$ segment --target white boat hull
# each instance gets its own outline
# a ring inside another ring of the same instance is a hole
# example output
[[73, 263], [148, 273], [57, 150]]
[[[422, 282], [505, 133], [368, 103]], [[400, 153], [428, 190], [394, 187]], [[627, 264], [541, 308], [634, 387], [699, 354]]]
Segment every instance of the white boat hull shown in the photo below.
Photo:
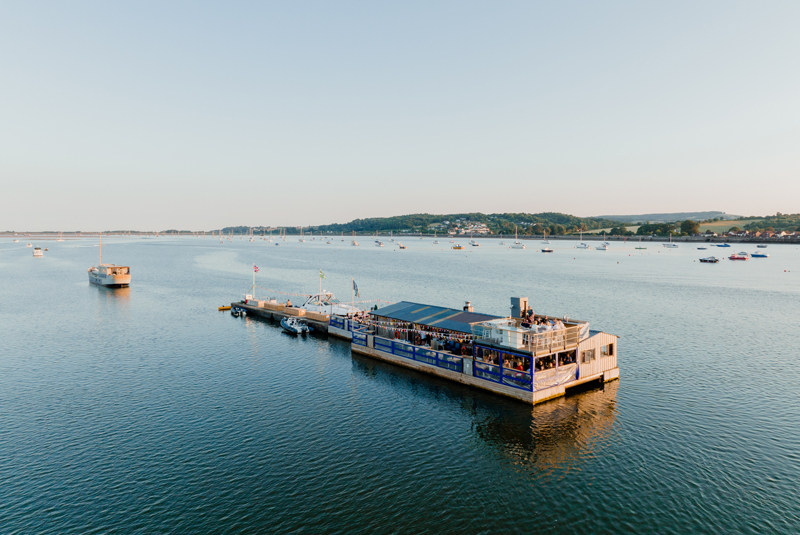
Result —
[[91, 269], [88, 271], [89, 283], [106, 287], [129, 287], [131, 280], [131, 275], [130, 273], [123, 275], [108, 275], [95, 269]]

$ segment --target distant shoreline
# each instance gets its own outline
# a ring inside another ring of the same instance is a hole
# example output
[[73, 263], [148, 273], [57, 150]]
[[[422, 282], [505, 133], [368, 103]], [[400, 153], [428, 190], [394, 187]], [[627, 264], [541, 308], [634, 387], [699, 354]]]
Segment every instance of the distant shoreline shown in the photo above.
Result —
[[[679, 236], [671, 238], [673, 243], [753, 243], [776, 244], [784, 243], [793, 244], [800, 243], [800, 236], [764, 238], [718, 236], [716, 237], [694, 236]], [[559, 241], [608, 242], [655, 243], [665, 243], [670, 241], [670, 237], [635, 236], [600, 236], [592, 234], [584, 234], [581, 240], [580, 235], [570, 234], [566, 235], [545, 236], [547, 240]], [[44, 233], [0, 233], [0, 239], [12, 238], [16, 239], [57, 240], [55, 239], [72, 240], [98, 237], [99, 232], [78, 234], [70, 233], [65, 234], [46, 232]], [[453, 235], [436, 236], [436, 239], [462, 241], [474, 239], [511, 240], [514, 235], [500, 234], [470, 236], [464, 235], [453, 236]], [[114, 233], [103, 233], [103, 238], [156, 238], [155, 233], [130, 234]], [[435, 238], [432, 234], [405, 233], [391, 235], [394, 239], [399, 240], [405, 238]], [[159, 234], [158, 238], [179, 237], [202, 237], [202, 234], [184, 233], [178, 234]], [[522, 242], [529, 242], [546, 239], [544, 235], [526, 235], [517, 237]], [[339, 234], [325, 234], [305, 235], [305, 239], [339, 237]], [[356, 237], [367, 237], [372, 236], [389, 237], [389, 234], [379, 233], [356, 233]], [[249, 234], [234, 234], [233, 236], [249, 236]], [[206, 237], [216, 239], [210, 232]], [[288, 236], [301, 236], [298, 234], [288, 234]], [[346, 236], [346, 238], [353, 238], [352, 234]]]

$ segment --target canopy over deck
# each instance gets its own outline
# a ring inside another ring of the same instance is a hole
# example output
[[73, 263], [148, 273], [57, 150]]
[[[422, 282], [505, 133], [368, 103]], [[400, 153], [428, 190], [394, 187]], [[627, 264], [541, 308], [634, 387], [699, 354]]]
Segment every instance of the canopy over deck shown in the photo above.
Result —
[[500, 319], [500, 317], [455, 309], [403, 301], [369, 313], [374, 317], [406, 322], [438, 328], [462, 333], [473, 334], [472, 326], [478, 323]]

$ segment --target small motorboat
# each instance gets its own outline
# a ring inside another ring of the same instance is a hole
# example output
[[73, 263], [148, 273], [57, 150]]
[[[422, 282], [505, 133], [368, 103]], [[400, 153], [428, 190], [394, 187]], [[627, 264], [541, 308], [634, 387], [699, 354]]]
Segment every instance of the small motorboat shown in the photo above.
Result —
[[351, 242], [351, 246], [359, 246], [359, 243], [357, 241], [353, 240]]
[[379, 241], [378, 242], [377, 240], [375, 245], [378, 247], [384, 247], [384, 246], [383, 242]]
[[702, 258], [700, 260], [701, 263], [718, 263], [719, 259], [713, 256], [710, 257]]
[[294, 317], [284, 317], [280, 323], [282, 328], [287, 332], [291, 334], [298, 335], [306, 334], [312, 330], [312, 327], [305, 322]]
[[741, 253], [736, 253], [732, 254], [729, 258], [731, 260], [749, 260], [750, 256], [748, 253], [744, 252], [739, 252]]
[[760, 252], [756, 252], [750, 255], [753, 258], [768, 258], [771, 256], [767, 253]]
[[760, 244], [756, 246], [758, 247], [756, 248], [767, 248], [767, 244]]
[[590, 247], [587, 243], [581, 242], [580, 244], [575, 247], [578, 249], [589, 249]]
[[634, 249], [639, 250], [644, 250], [648, 248], [644, 247], [637, 247]]
[[605, 250], [605, 251], [609, 250], [609, 249], [608, 245], [604, 244], [600, 244], [602, 245], [596, 247], [596, 250]]
[[27, 243], [26, 246], [28, 248], [32, 247], [32, 244], [31, 243]]
[[541, 251], [543, 253], [552, 253], [553, 251], [553, 249], [549, 248], [542, 248]]
[[407, 249], [407, 247], [401, 243], [398, 243], [399, 250], [400, 249]]
[[722, 243], [724, 244], [717, 244], [717, 247], [731, 247], [730, 244], [726, 243]]
[[41, 248], [39, 247], [35, 247], [33, 251], [33, 256], [36, 257], [41, 257], [43, 256], [43, 252]]
[[707, 250], [707, 248], [705, 247], [698, 247], [697, 250]]
[[14, 243], [18, 243], [19, 241], [18, 239], [14, 239], [13, 241]]
[[454, 250], [463, 250], [465, 249], [462, 245], [458, 244], [457, 244], [451, 248]]

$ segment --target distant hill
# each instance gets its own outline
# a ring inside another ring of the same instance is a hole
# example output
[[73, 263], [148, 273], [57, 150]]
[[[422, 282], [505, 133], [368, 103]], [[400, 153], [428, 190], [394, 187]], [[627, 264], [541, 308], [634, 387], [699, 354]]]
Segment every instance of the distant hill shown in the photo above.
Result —
[[597, 217], [628, 223], [644, 222], [658, 223], [673, 222], [689, 220], [700, 221], [710, 220], [716, 218], [723, 220], [734, 220], [742, 216], [728, 214], [724, 212], [714, 211], [706, 212], [692, 212], [670, 213], [659, 213], [632, 215], [603, 215]]
[[[336, 234], [356, 232], [360, 234], [383, 233], [404, 233], [445, 234], [452, 231], [467, 234], [514, 234], [516, 226], [520, 235], [541, 234], [545, 231], [549, 234], [561, 235], [586, 230], [617, 226], [619, 221], [593, 217], [583, 218], [567, 214], [546, 212], [547, 213], [499, 213], [491, 214], [475, 213], [453, 214], [412, 214], [379, 218], [358, 219], [345, 223], [303, 227], [304, 232]], [[223, 233], [241, 234], [248, 232], [248, 227], [227, 227], [222, 229]], [[286, 227], [286, 231], [289, 235], [299, 233], [299, 227]], [[264, 227], [254, 227], [255, 232], [260, 233], [262, 229], [271, 230]]]

